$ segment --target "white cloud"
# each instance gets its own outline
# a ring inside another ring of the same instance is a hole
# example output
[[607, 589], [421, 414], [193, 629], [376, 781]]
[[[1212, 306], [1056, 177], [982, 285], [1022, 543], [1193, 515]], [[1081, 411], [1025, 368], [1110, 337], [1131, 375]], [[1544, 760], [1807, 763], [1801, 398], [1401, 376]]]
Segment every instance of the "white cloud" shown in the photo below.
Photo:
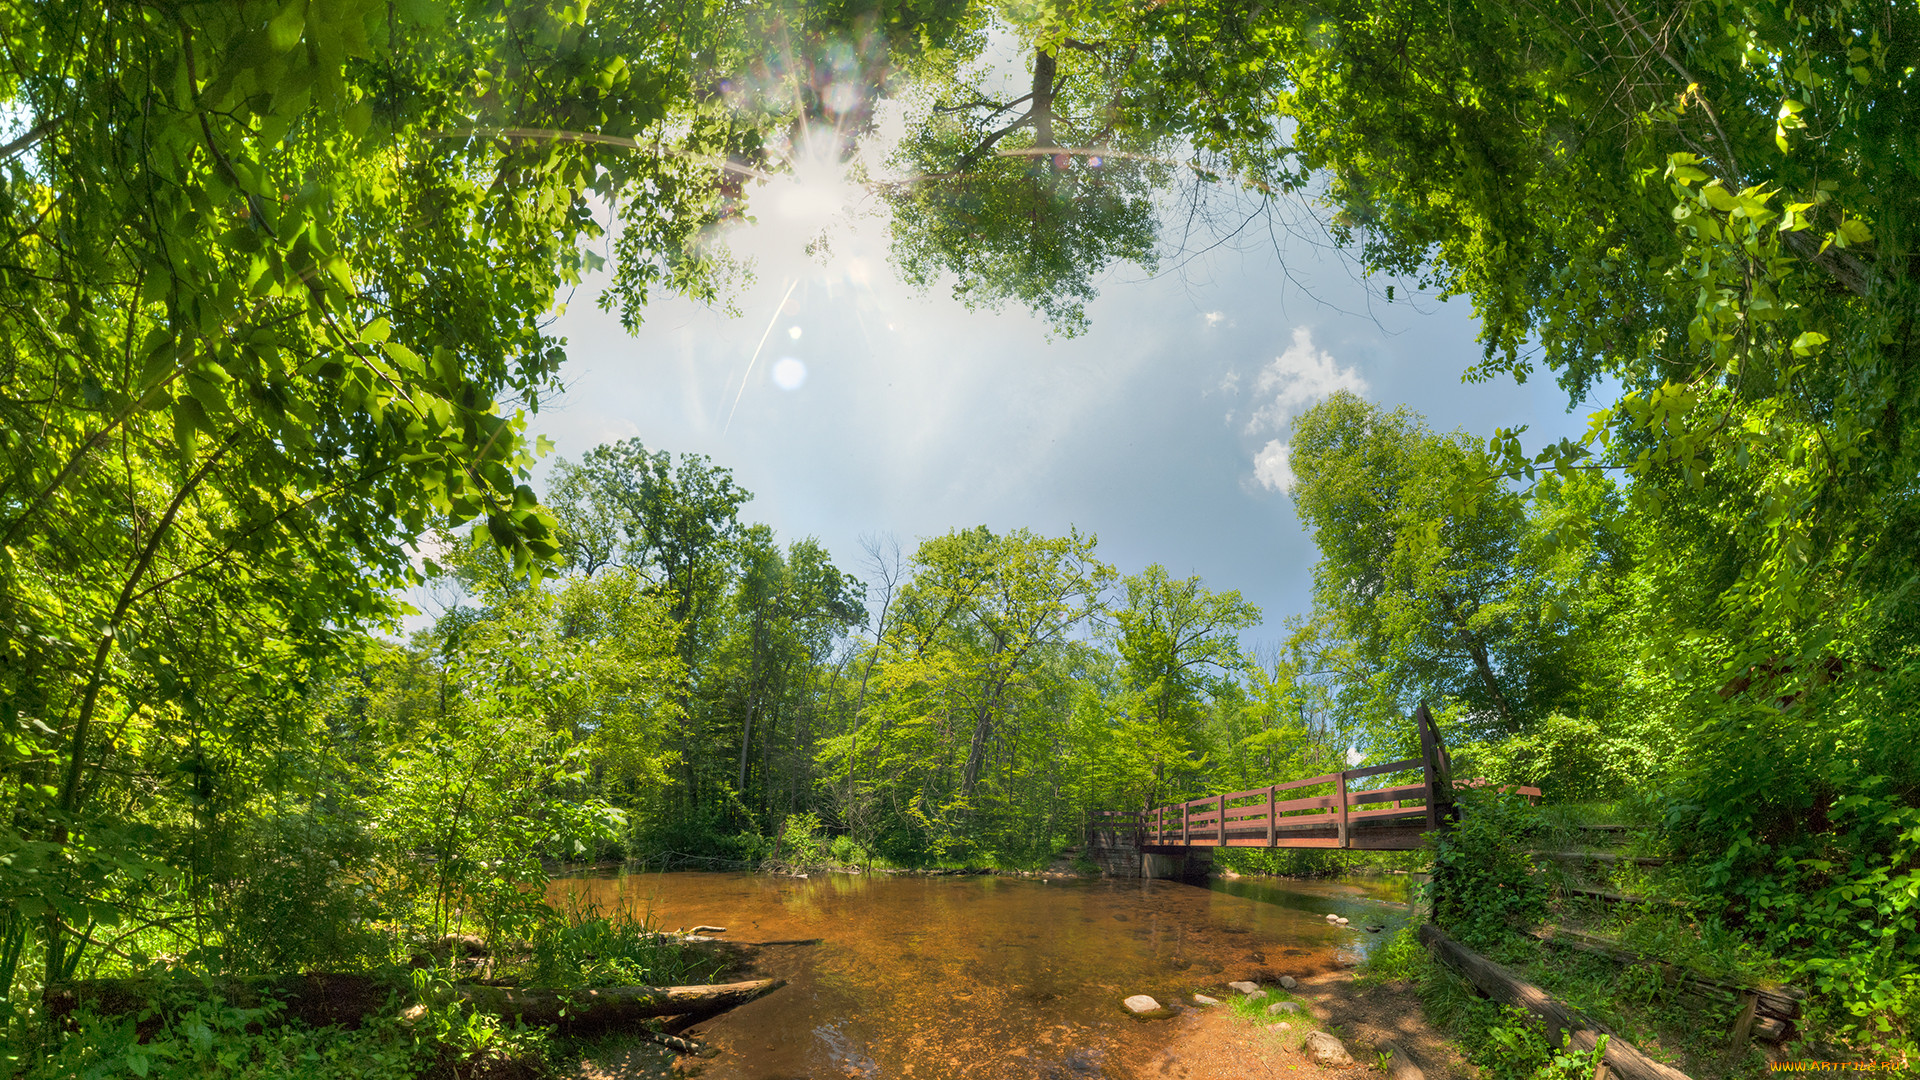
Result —
[[1207, 327], [1212, 328], [1225, 321], [1227, 317], [1224, 312], [1216, 310], [1203, 313], [1203, 318]]
[[1278, 439], [1272, 439], [1254, 456], [1254, 474], [1257, 481], [1269, 491], [1290, 492], [1296, 478], [1290, 466], [1290, 446]]
[[[1248, 433], [1271, 432], [1284, 436], [1295, 418], [1321, 400], [1342, 390], [1364, 395], [1370, 387], [1354, 367], [1342, 367], [1332, 355], [1315, 347], [1309, 327], [1301, 326], [1293, 329], [1291, 345], [1260, 372], [1254, 390], [1263, 397], [1271, 393], [1272, 399], [1254, 410], [1248, 424]], [[1290, 492], [1296, 479], [1290, 463], [1290, 445], [1281, 438], [1272, 438], [1253, 456], [1254, 476], [1261, 486], [1271, 491]]]
[[1341, 367], [1332, 355], [1314, 347], [1309, 327], [1301, 326], [1292, 331], [1292, 345], [1263, 369], [1256, 382], [1256, 391], [1262, 394], [1274, 393], [1273, 400], [1255, 411], [1250, 428], [1278, 430], [1319, 401], [1341, 390], [1364, 395], [1370, 387], [1354, 367]]

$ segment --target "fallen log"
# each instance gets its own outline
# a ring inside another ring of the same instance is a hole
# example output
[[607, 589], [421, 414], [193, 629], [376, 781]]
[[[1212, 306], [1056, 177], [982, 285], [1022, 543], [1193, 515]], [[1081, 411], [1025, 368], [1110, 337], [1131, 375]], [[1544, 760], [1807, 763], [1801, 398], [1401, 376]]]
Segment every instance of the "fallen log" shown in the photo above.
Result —
[[551, 990], [477, 986], [454, 986], [450, 996], [483, 1011], [520, 1019], [529, 1024], [569, 1027], [603, 1027], [647, 1018], [694, 1013], [713, 1013], [740, 1006], [784, 985], [784, 980], [763, 979], [715, 985], [658, 987], [627, 986], [566, 990]]
[[1419, 927], [1418, 938], [1445, 964], [1495, 1000], [1523, 1008], [1544, 1022], [1550, 1043], [1561, 1044], [1563, 1035], [1568, 1049], [1591, 1054], [1602, 1034], [1609, 1036], [1603, 1058], [1606, 1068], [1623, 1080], [1690, 1080], [1685, 1073], [1649, 1058], [1618, 1035], [1460, 943], [1429, 922]]
[[[173, 1002], [217, 997], [243, 1010], [279, 1001], [282, 1016], [315, 1027], [358, 1027], [364, 1017], [391, 1007], [396, 993], [408, 989], [403, 979], [363, 974], [316, 974], [295, 976], [229, 977], [200, 980], [139, 978], [86, 980], [52, 985], [44, 992], [48, 1015], [53, 1021], [66, 1024], [77, 1010], [106, 1015], [148, 1012]], [[436, 995], [436, 1003], [462, 1002], [480, 1011], [518, 1018], [533, 1025], [555, 1025], [572, 1029], [608, 1026], [656, 1017], [696, 1013], [711, 1015], [741, 1005], [784, 985], [784, 980], [764, 979], [724, 984], [687, 986], [625, 986], [571, 989], [537, 989], [466, 984], [443, 985]]]

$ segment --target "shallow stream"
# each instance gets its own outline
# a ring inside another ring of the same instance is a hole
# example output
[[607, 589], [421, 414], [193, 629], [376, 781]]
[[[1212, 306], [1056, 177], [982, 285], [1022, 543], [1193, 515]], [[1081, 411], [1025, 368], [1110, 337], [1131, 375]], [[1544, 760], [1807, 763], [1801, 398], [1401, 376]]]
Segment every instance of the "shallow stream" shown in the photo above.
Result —
[[[805, 879], [734, 873], [680, 873], [574, 877], [555, 883], [556, 900], [569, 891], [604, 908], [620, 903], [648, 913], [662, 927], [725, 926], [725, 938], [745, 943], [818, 938], [818, 943], [761, 949], [755, 974], [785, 978], [786, 988], [698, 1027], [697, 1036], [723, 1051], [702, 1073], [714, 1080], [781, 1080], [804, 1077], [914, 1078], [1127, 1077], [1156, 1050], [1157, 1023], [1130, 1018], [1121, 999], [1144, 992], [1167, 1004], [1232, 980], [1311, 975], [1354, 962], [1406, 920], [1403, 877], [1326, 883], [1217, 878], [1209, 889], [1171, 882], [817, 874]], [[1327, 923], [1329, 912], [1349, 918], [1346, 928]]]

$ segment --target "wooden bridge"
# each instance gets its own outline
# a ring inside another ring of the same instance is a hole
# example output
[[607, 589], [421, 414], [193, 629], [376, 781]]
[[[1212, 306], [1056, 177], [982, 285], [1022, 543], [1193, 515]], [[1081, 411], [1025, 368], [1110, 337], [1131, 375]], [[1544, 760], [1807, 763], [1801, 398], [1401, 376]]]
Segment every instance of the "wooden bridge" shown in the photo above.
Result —
[[[1360, 850], [1406, 850], [1419, 848], [1427, 834], [1445, 827], [1454, 817], [1452, 762], [1425, 705], [1415, 712], [1422, 750], [1420, 757], [1295, 780], [1258, 789], [1214, 795], [1137, 812], [1108, 812], [1095, 814], [1091, 832], [1111, 846], [1123, 846], [1129, 833], [1140, 854], [1180, 858], [1195, 854], [1194, 849], [1227, 847], [1324, 848]], [[1420, 781], [1372, 788], [1356, 786], [1375, 778], [1417, 772]], [[1541, 792], [1535, 787], [1513, 789], [1536, 800]], [[1291, 792], [1315, 792], [1296, 797]]]

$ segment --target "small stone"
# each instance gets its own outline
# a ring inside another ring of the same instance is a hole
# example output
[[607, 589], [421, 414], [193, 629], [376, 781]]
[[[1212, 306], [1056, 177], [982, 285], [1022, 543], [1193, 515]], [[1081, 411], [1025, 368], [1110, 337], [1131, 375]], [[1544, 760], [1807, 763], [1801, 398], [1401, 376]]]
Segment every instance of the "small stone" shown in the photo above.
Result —
[[1331, 924], [1337, 924], [1339, 917], [1335, 914], [1329, 913], [1324, 918]]
[[1161, 1007], [1159, 1003], [1151, 997], [1146, 995], [1134, 995], [1125, 999], [1123, 1003], [1130, 1011], [1136, 1014], [1140, 1014], [1158, 1011]]
[[1267, 1006], [1266, 1011], [1269, 1015], [1281, 1015], [1301, 1012], [1300, 1006], [1293, 1002], [1283, 1001]]
[[1346, 1067], [1354, 1064], [1353, 1059], [1339, 1039], [1332, 1035], [1321, 1031], [1315, 1031], [1308, 1034], [1303, 1048], [1313, 1062], [1324, 1067]]
[[1384, 925], [1369, 925], [1363, 928], [1370, 933], [1381, 933], [1384, 929]]
[[1218, 999], [1212, 997], [1204, 994], [1196, 994], [1192, 995], [1195, 1003], [1202, 1006], [1209, 1006], [1219, 1004]]
[[1296, 980], [1290, 976], [1283, 976], [1278, 980], [1280, 986], [1285, 989], [1293, 989], [1298, 985]]
[[1267, 991], [1263, 989], [1257, 989], [1245, 995], [1249, 1001], [1256, 1001], [1261, 1000], [1269, 996]]
[[1257, 984], [1249, 981], [1235, 981], [1227, 984], [1229, 988], [1244, 994], [1250, 994], [1259, 988]]
[[1274, 1032], [1288, 1031], [1291, 1030], [1291, 1024], [1286, 1022], [1278, 1022], [1267, 1026], [1267, 1030]]

